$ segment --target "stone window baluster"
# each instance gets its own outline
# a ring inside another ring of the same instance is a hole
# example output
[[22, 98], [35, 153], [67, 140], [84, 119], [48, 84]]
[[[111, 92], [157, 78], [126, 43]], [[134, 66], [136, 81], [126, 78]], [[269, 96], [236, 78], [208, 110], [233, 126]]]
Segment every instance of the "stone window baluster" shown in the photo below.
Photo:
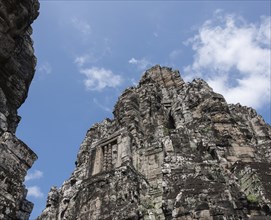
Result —
[[107, 164], [107, 170], [111, 170], [112, 168], [112, 147], [111, 143], [108, 144], [108, 148], [107, 159], [108, 159]]
[[108, 153], [108, 146], [106, 146], [108, 145], [104, 146], [104, 156], [103, 167], [103, 171], [106, 171], [107, 169], [108, 164], [107, 166], [108, 160], [107, 161]]

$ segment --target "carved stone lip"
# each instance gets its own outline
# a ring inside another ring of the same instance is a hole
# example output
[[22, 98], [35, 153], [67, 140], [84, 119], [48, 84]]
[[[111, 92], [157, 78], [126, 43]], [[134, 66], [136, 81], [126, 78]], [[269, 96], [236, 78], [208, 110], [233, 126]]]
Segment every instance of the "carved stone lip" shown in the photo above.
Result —
[[34, 161], [38, 159], [38, 157], [34, 151], [30, 148], [22, 141], [19, 139], [14, 135], [8, 132], [6, 132], [0, 137], [2, 138], [3, 136], [3, 142], [11, 142], [11, 144], [7, 144], [7, 147], [22, 161], [24, 161], [29, 168], [33, 165]]

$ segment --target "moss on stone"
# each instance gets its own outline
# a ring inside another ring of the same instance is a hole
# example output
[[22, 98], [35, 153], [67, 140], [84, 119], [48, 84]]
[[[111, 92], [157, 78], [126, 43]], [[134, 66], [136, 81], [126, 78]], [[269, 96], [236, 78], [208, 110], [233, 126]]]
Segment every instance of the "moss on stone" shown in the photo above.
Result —
[[249, 194], [247, 197], [247, 200], [251, 203], [258, 203], [259, 201], [259, 197], [257, 195], [253, 194]]

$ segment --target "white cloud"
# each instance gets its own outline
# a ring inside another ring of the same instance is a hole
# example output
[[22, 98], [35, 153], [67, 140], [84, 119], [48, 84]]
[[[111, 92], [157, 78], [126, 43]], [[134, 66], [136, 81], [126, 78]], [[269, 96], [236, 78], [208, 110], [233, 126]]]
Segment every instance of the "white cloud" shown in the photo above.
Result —
[[108, 107], [102, 104], [95, 98], [93, 98], [93, 102], [102, 109], [107, 112], [110, 112], [111, 114], [112, 111], [113, 110]]
[[75, 28], [84, 35], [88, 35], [91, 34], [91, 26], [84, 20], [80, 19], [76, 17], [75, 17], [71, 19], [71, 22], [74, 28]]
[[134, 58], [131, 58], [128, 62], [131, 64], [137, 64], [138, 62], [139, 61]]
[[52, 72], [52, 68], [50, 64], [51, 63], [45, 62], [43, 63], [38, 67], [37, 71], [42, 74], [50, 74]]
[[185, 79], [190, 80], [195, 77], [201, 77], [206, 79], [209, 84], [213, 87], [215, 91], [223, 94], [228, 102], [233, 103], [239, 102], [244, 105], [252, 106], [258, 109], [270, 101], [270, 56], [270, 17], [262, 17], [260, 24], [254, 23], [248, 23], [241, 17], [234, 15], [223, 15], [221, 11], [216, 11], [213, 20], [207, 20], [200, 28], [198, 34], [188, 40], [185, 44], [191, 44], [192, 48], [195, 52], [193, 64], [184, 68], [186, 74]]
[[81, 67], [87, 63], [91, 62], [95, 62], [96, 60], [93, 56], [89, 54], [84, 54], [86, 55], [79, 56], [75, 58], [74, 63], [78, 65], [80, 67]]
[[138, 60], [134, 58], [132, 58], [127, 62], [130, 64], [136, 65], [138, 69], [143, 70], [144, 70], [148, 67], [152, 65], [152, 63], [145, 58], [140, 59]]
[[106, 69], [102, 68], [93, 67], [91, 68], [80, 69], [80, 73], [86, 76], [86, 79], [84, 79], [84, 84], [86, 89], [89, 90], [96, 91], [100, 91], [104, 89], [106, 87], [110, 87], [115, 88], [119, 86], [122, 82], [123, 80], [121, 76], [113, 73], [111, 70]]
[[39, 179], [43, 177], [43, 172], [39, 170], [36, 170], [32, 173], [28, 173], [25, 178], [25, 181], [27, 181], [35, 179]]
[[32, 197], [38, 198], [42, 198], [44, 195], [41, 191], [39, 187], [37, 186], [29, 186], [31, 187], [27, 187], [28, 192], [27, 195], [27, 196]]

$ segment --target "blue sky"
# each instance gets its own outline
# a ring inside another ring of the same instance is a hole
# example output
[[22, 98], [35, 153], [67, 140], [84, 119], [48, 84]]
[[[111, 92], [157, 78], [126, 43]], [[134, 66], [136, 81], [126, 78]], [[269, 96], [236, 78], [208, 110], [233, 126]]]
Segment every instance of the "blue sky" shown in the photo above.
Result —
[[229, 103], [238, 103], [254, 107], [270, 125], [270, 1], [81, 1], [41, 1], [40, 15], [33, 25], [33, 36], [35, 51], [38, 60], [35, 76], [30, 88], [28, 98], [18, 112], [23, 117], [17, 131], [17, 136], [36, 152], [39, 158], [27, 176], [25, 183], [29, 190], [28, 199], [36, 203], [31, 218], [33, 220], [45, 207], [47, 194], [51, 186], [55, 185], [59, 187], [71, 174], [79, 147], [88, 129], [95, 123], [112, 116], [112, 110], [117, 98], [125, 88], [138, 82], [144, 70], [156, 64], [179, 69], [183, 78], [188, 81], [198, 77], [205, 79], [218, 92], [222, 93]]

